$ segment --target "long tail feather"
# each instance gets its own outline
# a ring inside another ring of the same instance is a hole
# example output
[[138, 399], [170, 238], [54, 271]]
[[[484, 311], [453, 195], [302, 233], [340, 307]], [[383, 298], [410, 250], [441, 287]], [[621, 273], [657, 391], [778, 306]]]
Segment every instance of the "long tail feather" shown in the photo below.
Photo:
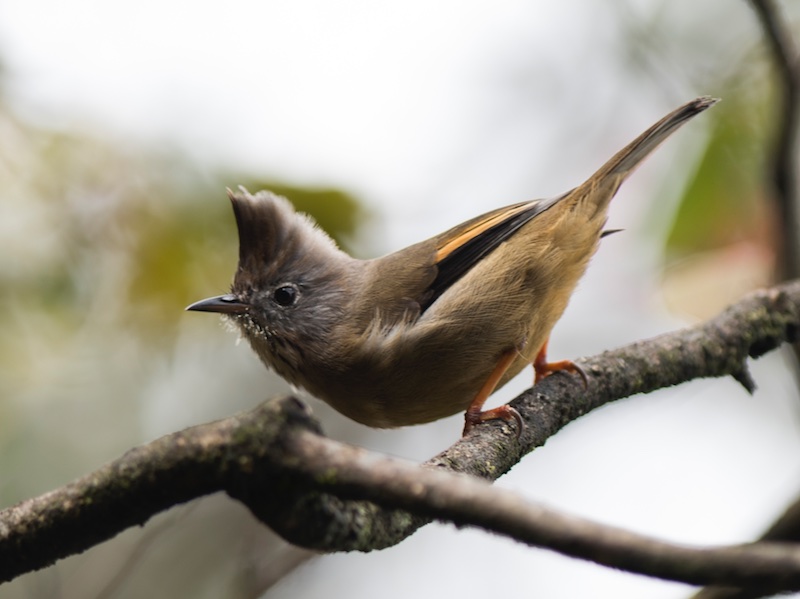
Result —
[[610, 159], [593, 175], [592, 179], [599, 179], [609, 176], [626, 176], [662, 142], [687, 121], [717, 103], [718, 99], [704, 96], [695, 99], [685, 104], [658, 121]]

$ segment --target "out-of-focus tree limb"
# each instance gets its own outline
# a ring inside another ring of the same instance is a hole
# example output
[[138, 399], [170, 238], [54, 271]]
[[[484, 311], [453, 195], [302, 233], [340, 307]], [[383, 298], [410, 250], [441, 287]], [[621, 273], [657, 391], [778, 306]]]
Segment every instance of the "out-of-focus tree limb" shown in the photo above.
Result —
[[797, 132], [800, 121], [800, 64], [793, 38], [773, 0], [749, 0], [759, 19], [778, 74], [777, 80], [780, 92], [779, 105], [774, 113], [777, 117], [774, 126], [774, 142], [768, 153], [767, 172], [779, 218], [783, 248], [779, 248], [779, 263], [778, 272], [779, 280], [788, 280], [800, 276], [800, 218], [798, 200], [797, 167]]

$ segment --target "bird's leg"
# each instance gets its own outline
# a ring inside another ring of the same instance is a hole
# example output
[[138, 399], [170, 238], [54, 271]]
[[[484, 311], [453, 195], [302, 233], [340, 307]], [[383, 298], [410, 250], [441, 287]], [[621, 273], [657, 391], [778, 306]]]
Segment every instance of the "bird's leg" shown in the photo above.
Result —
[[518, 439], [524, 426], [521, 416], [517, 410], [506, 404], [483, 412], [482, 408], [488, 398], [495, 389], [499, 381], [519, 354], [520, 348], [515, 347], [503, 354], [500, 360], [469, 406], [465, 413], [465, 423], [463, 431], [464, 437], [477, 424], [488, 420], [501, 419], [508, 422], [514, 420], [517, 424], [517, 437]]
[[548, 362], [546, 356], [549, 339], [547, 339], [539, 351], [533, 363], [533, 367], [535, 372], [534, 384], [538, 383], [547, 376], [558, 371], [566, 371], [574, 374], [578, 374], [582, 379], [585, 389], [588, 385], [588, 380], [585, 371], [580, 367], [570, 360], [564, 360], [553, 362]]

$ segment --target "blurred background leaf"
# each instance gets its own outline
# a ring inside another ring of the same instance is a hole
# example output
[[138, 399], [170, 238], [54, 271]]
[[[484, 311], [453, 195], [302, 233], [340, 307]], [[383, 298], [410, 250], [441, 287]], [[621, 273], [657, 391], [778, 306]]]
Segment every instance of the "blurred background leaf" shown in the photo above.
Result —
[[665, 240], [664, 256], [665, 268], [662, 284], [665, 300], [673, 311], [697, 319], [708, 318], [749, 290], [769, 284], [775, 263], [779, 230], [774, 206], [764, 191], [765, 154], [775, 105], [775, 92], [768, 61], [759, 52], [742, 61], [740, 68], [722, 82], [720, 94], [724, 99], [710, 112], [708, 141], [678, 199]]
[[746, 79], [726, 86], [720, 93], [725, 98], [709, 115], [710, 125], [709, 140], [680, 199], [666, 241], [667, 256], [676, 257], [717, 248], [743, 241], [767, 241], [770, 222], [768, 207], [760, 190], [763, 183], [760, 174], [763, 170], [765, 141], [770, 106], [774, 106], [774, 100], [765, 81], [754, 81], [757, 73], [747, 72]]

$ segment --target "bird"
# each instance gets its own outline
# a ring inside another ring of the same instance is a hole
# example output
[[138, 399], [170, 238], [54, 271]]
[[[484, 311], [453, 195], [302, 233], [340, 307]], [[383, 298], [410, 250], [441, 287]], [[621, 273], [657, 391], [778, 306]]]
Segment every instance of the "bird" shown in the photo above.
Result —
[[477, 216], [442, 233], [379, 258], [357, 260], [346, 253], [306, 215], [296, 212], [288, 200], [268, 191], [228, 190], [239, 235], [239, 259], [230, 292], [190, 304], [186, 310], [220, 313], [232, 321], [263, 362], [292, 385], [304, 389], [354, 421], [379, 429], [421, 424], [464, 412], [464, 436], [480, 423], [497, 419], [516, 424], [517, 437], [525, 426], [519, 412], [508, 405], [483, 410], [487, 397], [532, 363], [536, 382], [557, 371], [575, 375], [588, 385], [586, 374], [572, 360], [547, 361], [547, 346], [551, 332], [604, 235], [610, 201], [624, 181], [653, 150], [683, 124], [719, 101], [703, 96], [690, 101], [663, 117], [612, 157], [579, 186], [558, 196], [515, 203]]

